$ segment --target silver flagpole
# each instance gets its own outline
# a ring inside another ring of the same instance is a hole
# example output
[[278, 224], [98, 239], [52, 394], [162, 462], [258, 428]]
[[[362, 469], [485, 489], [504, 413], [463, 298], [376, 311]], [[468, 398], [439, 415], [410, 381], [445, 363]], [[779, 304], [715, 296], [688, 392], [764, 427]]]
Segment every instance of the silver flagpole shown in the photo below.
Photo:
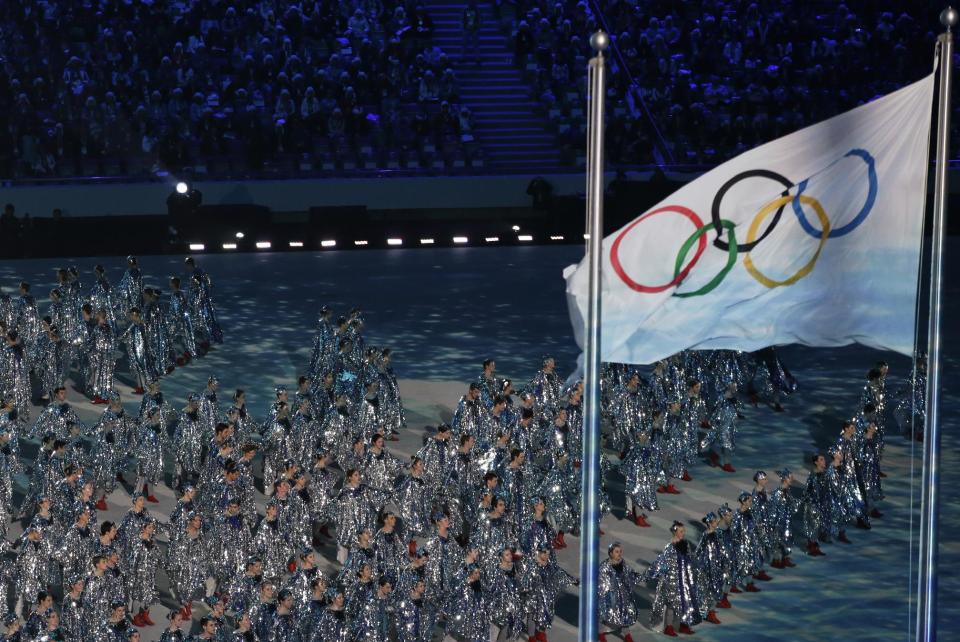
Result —
[[940, 73], [939, 80], [939, 96], [931, 258], [930, 295], [928, 330], [928, 351], [926, 403], [926, 425], [924, 429], [923, 479], [920, 560], [920, 597], [918, 603], [916, 642], [934, 642], [936, 638], [937, 600], [938, 506], [940, 431], [939, 403], [940, 391], [941, 312], [943, 251], [946, 223], [948, 190], [947, 175], [949, 155], [951, 74], [953, 45], [952, 29], [958, 23], [958, 12], [949, 6], [939, 16], [947, 31], [938, 37]]
[[600, 394], [599, 377], [600, 373], [601, 263], [601, 245], [603, 237], [603, 140], [605, 81], [605, 64], [603, 54], [610, 42], [606, 32], [597, 31], [589, 41], [596, 54], [588, 63], [588, 120], [587, 187], [586, 191], [589, 274], [589, 298], [586, 324], [584, 358], [584, 417], [582, 453], [582, 492], [580, 566], [579, 642], [597, 642], [599, 634], [597, 591], [599, 559], [599, 527], [600, 423], [599, 416]]

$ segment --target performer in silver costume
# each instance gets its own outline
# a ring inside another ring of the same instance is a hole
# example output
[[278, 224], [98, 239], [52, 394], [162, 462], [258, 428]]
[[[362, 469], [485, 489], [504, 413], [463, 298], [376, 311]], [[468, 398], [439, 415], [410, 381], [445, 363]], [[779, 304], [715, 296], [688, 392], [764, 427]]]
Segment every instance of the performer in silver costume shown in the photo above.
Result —
[[[691, 626], [701, 622], [700, 606], [701, 600], [698, 590], [697, 568], [694, 559], [694, 548], [685, 538], [685, 528], [682, 523], [674, 521], [670, 528], [672, 539], [644, 573], [642, 577], [645, 582], [657, 580], [657, 586], [651, 610], [651, 624], [655, 624], [662, 619], [664, 626], [664, 633], [669, 636], [675, 636], [677, 632], [688, 634], [692, 634]], [[674, 630], [674, 624], [679, 621], [679, 628]]]
[[716, 614], [715, 608], [731, 608], [726, 590], [730, 581], [731, 561], [728, 548], [723, 536], [723, 531], [718, 530], [722, 518], [712, 511], [706, 514], [701, 520], [706, 528], [696, 548], [694, 556], [699, 584], [698, 590], [701, 601], [700, 614], [703, 619], [714, 624], [721, 624]]
[[740, 416], [739, 402], [737, 397], [738, 387], [735, 382], [730, 382], [723, 391], [722, 396], [711, 413], [709, 424], [710, 428], [700, 445], [701, 450], [708, 450], [708, 456], [711, 466], [721, 466], [722, 470], [731, 473], [736, 472], [729, 460], [735, 448], [736, 424]]
[[771, 567], [780, 569], [794, 567], [795, 563], [790, 558], [793, 541], [793, 519], [799, 508], [799, 501], [792, 496], [791, 491], [793, 476], [789, 469], [783, 469], [777, 472], [781, 484], [770, 496], [767, 509], [767, 513], [771, 536], [770, 549], [772, 553]]
[[541, 549], [531, 558], [525, 558], [521, 578], [521, 590], [526, 593], [525, 607], [527, 616], [527, 636], [534, 638], [539, 642], [549, 642], [546, 633], [552, 626], [556, 609], [556, 602], [561, 592], [568, 586], [579, 586], [579, 580], [560, 567], [548, 549]]
[[135, 394], [143, 394], [148, 383], [158, 377], [158, 373], [155, 367], [155, 362], [149, 348], [146, 327], [139, 308], [133, 307], [128, 312], [129, 325], [120, 338], [123, 340], [126, 349], [131, 375], [135, 383]]
[[603, 627], [610, 630], [599, 634], [600, 642], [606, 642], [606, 633], [611, 633], [627, 642], [633, 642], [630, 628], [639, 620], [639, 610], [633, 594], [643, 583], [643, 577], [627, 564], [623, 558], [622, 544], [615, 542], [608, 546], [608, 558], [600, 564], [598, 575], [599, 618]]
[[650, 443], [650, 432], [643, 431], [637, 434], [635, 443], [631, 446], [620, 466], [625, 479], [626, 512], [638, 527], [649, 527], [645, 511], [659, 511], [656, 488], [666, 486], [666, 477], [664, 473], [658, 438], [656, 443]]
[[174, 276], [169, 281], [171, 289], [168, 300], [168, 318], [171, 347], [175, 346], [174, 351], [183, 350], [176, 358], [177, 365], [184, 365], [199, 355], [196, 340], [197, 332], [194, 313], [188, 296], [181, 288], [181, 278]]
[[116, 359], [115, 354], [117, 347], [117, 342], [114, 328], [110, 323], [105, 309], [101, 308], [95, 312], [95, 322], [90, 329], [87, 347], [87, 361], [89, 369], [88, 378], [88, 394], [93, 397], [94, 404], [106, 404], [113, 390], [114, 374]]

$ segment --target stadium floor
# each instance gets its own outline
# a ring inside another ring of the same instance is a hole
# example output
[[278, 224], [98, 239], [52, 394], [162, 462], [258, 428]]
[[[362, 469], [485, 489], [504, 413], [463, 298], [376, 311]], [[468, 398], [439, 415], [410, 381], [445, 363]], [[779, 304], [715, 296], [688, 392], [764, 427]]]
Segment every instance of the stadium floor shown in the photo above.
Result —
[[[255, 416], [263, 416], [276, 384], [293, 385], [309, 359], [317, 310], [326, 303], [339, 313], [357, 304], [363, 309], [368, 344], [393, 348], [410, 429], [391, 449], [402, 456], [412, 454], [421, 442], [422, 428], [450, 418], [457, 401], [488, 355], [497, 361], [498, 373], [522, 382], [532, 377], [543, 354], [555, 355], [563, 372], [572, 367], [577, 353], [567, 318], [561, 269], [583, 255], [580, 246], [198, 255], [199, 263], [210, 273], [226, 337], [225, 344], [162, 380], [165, 393], [180, 407], [188, 393], [202, 390], [207, 375], [217, 373], [225, 397], [239, 386], [247, 390], [248, 405]], [[826, 546], [827, 557], [809, 558], [796, 549], [796, 569], [776, 572], [760, 594], [734, 596], [732, 609], [719, 612], [723, 625], [698, 625], [696, 635], [707, 640], [850, 640], [891, 641], [909, 638], [918, 528], [920, 451], [889, 428], [887, 441], [884, 516], [869, 533], [851, 528], [852, 547]], [[834, 442], [841, 419], [853, 414], [866, 370], [880, 357], [890, 361], [889, 389], [896, 389], [911, 367], [907, 358], [854, 346], [841, 349], [814, 349], [791, 346], [780, 353], [800, 383], [799, 391], [785, 401], [786, 413], [747, 406], [739, 434], [735, 476], [702, 465], [692, 472], [695, 481], [679, 486], [684, 494], [667, 497], [651, 520], [653, 528], [639, 529], [623, 518], [622, 478], [614, 474], [610, 489], [615, 511], [604, 519], [602, 545], [623, 541], [626, 559], [642, 570], [669, 538], [668, 526], [675, 518], [688, 524], [688, 538], [698, 540], [701, 516], [749, 487], [753, 470], [789, 467], [803, 483], [809, 454]], [[960, 405], [960, 350], [956, 339], [960, 338], [960, 239], [949, 239], [945, 314], [942, 479], [939, 618], [944, 632], [960, 624], [960, 577], [949, 572], [960, 562], [960, 542], [951, 535], [960, 531], [960, 438], [956, 418]], [[119, 279], [123, 259], [115, 258], [8, 261], [0, 265], [0, 283], [9, 290], [22, 278], [31, 281], [42, 306], [57, 265], [78, 265], [88, 281], [94, 263], [104, 263], [113, 282]], [[563, 595], [550, 640], [562, 642], [576, 639], [576, 593]], [[180, 256], [141, 257], [146, 283], [166, 289], [168, 275], [180, 271]], [[129, 484], [110, 496], [107, 518], [120, 518], [129, 504]], [[85, 421], [94, 421], [100, 412], [72, 388], [68, 396]], [[166, 486], [155, 492], [162, 502], [149, 508], [164, 521], [175, 500]], [[577, 537], [559, 554], [562, 566], [577, 575]], [[124, 368], [119, 389], [129, 409], [137, 408]], [[633, 630], [635, 640], [660, 637], [642, 625]], [[646, 623], [651, 597], [646, 590], [639, 595]], [[321, 551], [329, 568], [336, 552], [329, 546]], [[145, 630], [144, 640], [157, 640], [161, 627]], [[164, 605], [174, 606], [165, 591]]]

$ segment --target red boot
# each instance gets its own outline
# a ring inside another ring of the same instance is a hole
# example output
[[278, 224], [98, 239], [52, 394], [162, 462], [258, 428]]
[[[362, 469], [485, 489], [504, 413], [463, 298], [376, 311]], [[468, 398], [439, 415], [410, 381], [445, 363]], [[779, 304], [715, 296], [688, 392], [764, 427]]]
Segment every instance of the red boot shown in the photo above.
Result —
[[852, 542], [848, 539], [844, 530], [841, 530], [838, 535], [837, 540], [842, 543], [848, 544], [852, 544]]
[[753, 576], [756, 579], [762, 581], [771, 581], [773, 578], [767, 574], [764, 570], [762, 570]]
[[716, 452], [711, 450], [708, 455], [710, 467], [719, 467], [719, 456]]
[[672, 625], [667, 625], [664, 629], [663, 633], [667, 636], [673, 637], [677, 637], [677, 634]]
[[718, 618], [714, 610], [709, 610], [706, 620], [707, 621], [714, 624], [721, 624], [721, 622]]
[[408, 552], [410, 557], [412, 558], [416, 556], [417, 546], [417, 542], [415, 539], [411, 539], [408, 544]]
[[667, 487], [663, 485], [659, 485], [656, 491], [656, 492], [662, 494], [670, 493]]
[[729, 592], [731, 593], [738, 594], [742, 593], [742, 590], [737, 587], [735, 585], [730, 588]]
[[754, 593], [758, 592], [762, 592], [760, 591], [762, 590], [755, 586], [754, 582], [749, 582], [746, 586], [744, 591]]
[[667, 493], [672, 494], [681, 494], [681, 490], [680, 492], [672, 483], [667, 485]]
[[606, 636], [605, 633], [599, 633], [598, 639], [599, 637], [599, 642], [607, 642]]
[[693, 478], [689, 475], [689, 472], [685, 469], [681, 478], [683, 481], [688, 482], [692, 481]]
[[694, 634], [694, 632], [689, 626], [689, 625], [681, 623], [679, 628], [679, 632], [683, 634], [692, 635]]
[[185, 619], [189, 619], [192, 618], [192, 602], [188, 602], [185, 606], [184, 608], [187, 618]]
[[106, 501], [105, 495], [96, 502], [95, 506], [97, 510], [102, 511], [106, 511], [108, 508]]
[[876, 518], [878, 519], [883, 517], [883, 515], [877, 508], [873, 508], [870, 512], [870, 517], [872, 518]]
[[553, 548], [558, 549], [562, 549], [567, 547], [564, 538], [564, 533], [561, 531], [559, 531], [553, 542]]
[[134, 394], [138, 394], [142, 395], [145, 391], [143, 387], [142, 386], [138, 386], [133, 390]]
[[146, 497], [146, 500], [151, 503], [159, 503], [159, 500], [155, 496], [150, 493], [149, 489], [148, 484], [144, 484], [143, 489], [143, 493]]
[[627, 642], [634, 642], [631, 634], [628, 632], [624, 637], [624, 641]]
[[645, 514], [641, 514], [641, 515], [635, 518], [635, 522], [638, 527], [644, 528], [652, 526], [647, 522], [647, 517]]
[[151, 621], [149, 609], [145, 609], [143, 612], [143, 621], [149, 626], [154, 626], [156, 622]]
[[796, 566], [796, 564], [791, 560], [789, 556], [787, 556], [783, 558], [782, 562], [783, 568], [792, 568]]
[[548, 639], [546, 635], [545, 631], [537, 631], [535, 635], [536, 638], [538, 642], [548, 642]]
[[780, 569], [784, 568], [783, 563], [780, 559], [775, 559], [770, 562], [771, 567], [775, 568]]
[[132, 623], [139, 628], [143, 628], [147, 626], [145, 621], [143, 619], [143, 611], [136, 613], [132, 619]]
[[732, 608], [732, 606], [729, 601], [726, 593], [725, 592], [722, 598], [716, 605], [717, 608], [727, 609]]
[[729, 462], [724, 464], [721, 468], [724, 471], [730, 473], [735, 473], [736, 471], [734, 467], [733, 467]]

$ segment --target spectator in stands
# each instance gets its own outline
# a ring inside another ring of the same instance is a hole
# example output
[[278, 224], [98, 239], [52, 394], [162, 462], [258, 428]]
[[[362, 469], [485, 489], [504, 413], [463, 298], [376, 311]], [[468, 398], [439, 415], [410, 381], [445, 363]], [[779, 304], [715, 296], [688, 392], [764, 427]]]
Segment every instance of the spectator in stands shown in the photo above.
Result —
[[481, 14], [476, 0], [468, 0], [467, 5], [464, 7], [462, 15], [463, 39], [461, 54], [461, 61], [465, 63], [467, 60], [468, 53], [471, 53], [475, 64], [480, 65], [480, 59], [479, 51], [480, 43], [479, 33], [482, 21]]

